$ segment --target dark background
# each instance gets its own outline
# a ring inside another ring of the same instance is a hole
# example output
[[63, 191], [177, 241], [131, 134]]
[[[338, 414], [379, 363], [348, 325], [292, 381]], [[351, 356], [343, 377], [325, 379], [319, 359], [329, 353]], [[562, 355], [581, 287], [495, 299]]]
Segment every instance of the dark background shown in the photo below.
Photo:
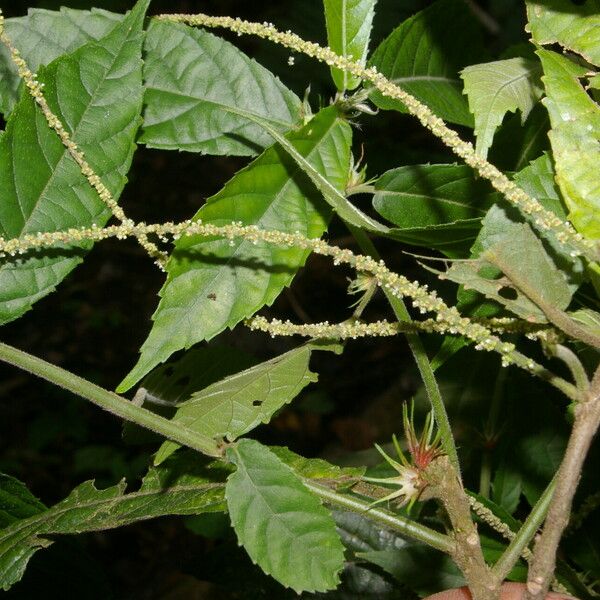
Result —
[[[225, 520], [215, 517], [202, 531], [214, 530], [214, 540], [195, 535], [181, 518], [164, 518], [117, 530], [64, 539], [34, 557], [25, 578], [6, 598], [235, 598], [260, 597], [285, 597], [284, 590], [257, 574], [227, 532]], [[136, 362], [137, 350], [147, 335], [163, 276], [133, 241], [98, 243], [84, 262], [58, 288], [19, 320], [2, 328], [2, 340], [48, 360], [112, 390]], [[132, 488], [146, 469], [153, 447], [131, 447], [121, 441], [121, 422], [90, 404], [15, 369], [0, 365], [0, 470], [21, 479], [47, 506], [56, 503], [80, 482], [93, 478], [103, 487], [126, 477]], [[388, 439], [399, 422], [399, 406], [417, 390], [419, 383], [406, 344], [401, 338], [350, 343], [342, 356], [315, 356], [313, 366], [321, 380], [258, 434], [266, 442], [284, 444], [305, 455], [336, 457], [371, 448], [374, 441]], [[247, 161], [230, 157], [209, 157], [138, 149], [121, 203], [130, 217], [149, 222], [187, 219]], [[448, 152], [409, 117], [388, 112], [381, 118], [364, 117], [355, 129], [355, 155], [364, 147], [370, 177], [399, 165], [426, 162], [454, 162]], [[313, 256], [293, 284], [265, 314], [300, 320], [343, 320], [351, 314], [345, 292], [350, 272], [332, 268], [327, 260]], [[311, 40], [323, 42], [326, 34], [319, 0], [282, 0], [278, 2], [153, 0], [150, 12], [203, 12], [270, 21], [282, 29], [290, 29]], [[235, 43], [280, 76], [301, 97], [310, 81], [312, 107], [327, 103], [334, 93], [326, 67], [299, 56], [293, 69], [287, 66], [288, 52], [267, 42], [235, 37]], [[478, 374], [496, 367], [495, 359], [466, 354], [470, 372], [459, 377], [451, 364], [442, 373], [442, 382], [462, 388], [455, 406], [454, 424], [466, 464], [481, 450], [481, 440], [471, 428], [481, 426], [483, 417], [469, 413], [470, 400], [485, 397], [487, 384]], [[499, 34], [486, 33], [491, 55], [522, 38], [524, 18], [521, 1], [493, 0], [479, 3], [501, 25]], [[404, 19], [432, 2], [421, 0], [379, 0], [371, 49]], [[224, 333], [218, 341], [239, 346], [262, 358], [290, 347], [289, 341], [273, 341], [261, 334], [250, 335], [241, 325], [234, 336]], [[379, 245], [392, 268], [426, 280], [412, 259], [383, 243]], [[28, 6], [57, 9], [62, 3], [49, 0], [36, 2], [3, 2], [6, 17], [24, 15]], [[95, 5], [119, 13], [131, 8], [132, 1], [109, 0]], [[369, 319], [389, 316], [385, 302], [379, 297], [369, 309]], [[344, 228], [334, 224], [329, 237], [336, 244], [350, 243]], [[67, 5], [73, 8], [90, 8], [92, 1], [74, 0]], [[246, 592], [237, 591], [230, 583], [243, 580]], [[440, 340], [426, 340], [433, 353]]]

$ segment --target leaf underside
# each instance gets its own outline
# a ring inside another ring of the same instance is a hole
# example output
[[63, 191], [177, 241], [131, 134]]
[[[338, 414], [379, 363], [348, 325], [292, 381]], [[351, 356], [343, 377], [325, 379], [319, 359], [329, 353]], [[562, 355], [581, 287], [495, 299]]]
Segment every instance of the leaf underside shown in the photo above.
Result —
[[[197, 431], [211, 438], [224, 437], [231, 441], [249, 431], [261, 423], [266, 423], [277, 410], [294, 399], [304, 387], [318, 378], [310, 371], [309, 366], [311, 351], [309, 346], [303, 346], [282, 355], [227, 377], [193, 394], [190, 399], [179, 406], [173, 420], [192, 430]], [[155, 458], [155, 464], [159, 464], [181, 446], [173, 442], [167, 440], [161, 446]]]

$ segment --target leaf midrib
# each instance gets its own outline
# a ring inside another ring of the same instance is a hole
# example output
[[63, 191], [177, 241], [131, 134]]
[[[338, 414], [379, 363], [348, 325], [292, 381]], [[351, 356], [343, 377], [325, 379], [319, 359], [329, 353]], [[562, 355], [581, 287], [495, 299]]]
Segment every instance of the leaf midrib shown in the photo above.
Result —
[[[183, 493], [196, 491], [203, 492], [225, 487], [225, 483], [209, 483], [205, 484], [184, 485], [145, 491], [132, 492], [104, 499], [93, 500], [74, 505], [67, 506], [61, 509], [51, 508], [35, 516], [20, 521], [14, 526], [7, 527], [12, 530], [0, 537], [0, 547], [6, 544], [20, 533], [23, 529], [28, 530], [37, 524], [53, 519], [74, 510], [80, 510], [105, 505], [117, 505], [121, 502], [125, 502], [146, 497], [177, 493]], [[54, 533], [60, 534], [60, 531], [33, 531], [33, 535], [50, 535]], [[143, 516], [130, 521], [144, 520]], [[0, 555], [0, 559], [7, 552], [3, 551]], [[107, 490], [95, 490], [100, 493]], [[9, 546], [8, 550], [15, 546]], [[24, 532], [29, 535], [29, 531]]]
[[[273, 201], [268, 204], [258, 218], [254, 220], [254, 225], [264, 220], [266, 215], [273, 210], [274, 205], [279, 201], [287, 186], [294, 182], [294, 176], [299, 172], [303, 172], [298, 165], [294, 164], [294, 168], [279, 190], [273, 198]], [[228, 267], [243, 247], [252, 243], [242, 239], [228, 258], [217, 271], [212, 279], [204, 285], [205, 289], [213, 285], [216, 280], [222, 275], [223, 268]], [[319, 139], [305, 157], [308, 160], [318, 149], [320, 145], [337, 123], [337, 119], [332, 119], [331, 123]], [[180, 327], [181, 323], [186, 318], [183, 317], [178, 320], [177, 327]], [[179, 307], [172, 307], [167, 310], [175, 310], [180, 311]], [[194, 245], [201, 245], [209, 242], [201, 241]], [[230, 316], [235, 305], [235, 302], [231, 307]], [[172, 278], [168, 283], [173, 283], [176, 278]]]
[[[128, 34], [123, 40], [116, 53], [112, 54], [112, 60], [109, 66], [105, 70], [94, 91], [94, 94], [90, 94], [89, 101], [86, 106], [79, 119], [76, 126], [70, 134], [74, 142], [77, 143], [77, 139], [78, 129], [93, 104], [93, 101], [98, 90], [107, 79], [107, 75], [112, 69], [114, 65], [121, 53], [124, 46], [132, 39]], [[27, 229], [32, 218], [37, 212], [40, 203], [44, 197], [49, 187], [53, 182], [63, 162], [68, 157], [73, 160], [67, 149], [63, 145], [63, 150], [60, 158], [57, 162], [50, 175], [29, 215], [22, 225], [21, 233]], [[88, 43], [91, 46], [98, 45], [98, 41]], [[77, 52], [89, 45], [86, 44], [77, 50]], [[20, 201], [17, 194], [17, 201], [20, 206]], [[70, 55], [67, 60], [73, 60]], [[109, 35], [115, 34], [113, 30]], [[14, 173], [14, 168], [10, 170]], [[107, 46], [102, 47], [106, 49]], [[62, 60], [60, 58], [56, 60]], [[37, 123], [36, 130], [37, 132]]]

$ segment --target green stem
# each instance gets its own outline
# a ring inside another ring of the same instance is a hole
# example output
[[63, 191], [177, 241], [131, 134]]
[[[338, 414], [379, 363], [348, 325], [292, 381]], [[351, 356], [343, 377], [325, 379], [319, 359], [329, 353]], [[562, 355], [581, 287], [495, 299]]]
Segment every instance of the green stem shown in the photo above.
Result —
[[497, 428], [503, 397], [504, 386], [507, 378], [507, 369], [500, 369], [495, 384], [494, 391], [490, 405], [488, 419], [484, 431], [484, 437], [486, 445], [483, 451], [480, 475], [480, 480], [479, 493], [485, 498], [489, 498], [491, 485], [492, 461], [492, 449], [486, 444], [494, 444], [497, 434]]
[[355, 497], [347, 494], [341, 494], [329, 488], [309, 480], [304, 480], [305, 486], [322, 499], [327, 504], [366, 516], [370, 520], [380, 524], [403, 535], [426, 544], [448, 554], [452, 554], [455, 549], [455, 544], [448, 536], [409, 519], [388, 512], [377, 508], [370, 508], [370, 504]]
[[[420, 338], [417, 333], [406, 333], [406, 338], [419, 370], [429, 400], [433, 410], [437, 426], [441, 436], [441, 441], [444, 451], [448, 456], [457, 473], [460, 474], [460, 466], [457, 452], [448, 417], [443, 400], [427, 355]], [[363, 252], [379, 261], [380, 257], [372, 241], [364, 231], [351, 225], [346, 224]], [[411, 323], [412, 319], [402, 299], [395, 296], [386, 289], [382, 288], [398, 321]]]
[[217, 443], [213, 439], [193, 431], [181, 425], [170, 421], [146, 409], [137, 406], [125, 398], [102, 388], [72, 373], [32, 355], [0, 342], [0, 360], [18, 367], [86, 399], [107, 411], [121, 418], [151, 430], [173, 441], [210, 456], [221, 456]]
[[556, 478], [554, 478], [547, 487], [533, 508], [523, 525], [495, 565], [492, 570], [500, 582], [505, 579], [521, 556], [524, 550], [533, 538], [544, 521], [556, 486]]

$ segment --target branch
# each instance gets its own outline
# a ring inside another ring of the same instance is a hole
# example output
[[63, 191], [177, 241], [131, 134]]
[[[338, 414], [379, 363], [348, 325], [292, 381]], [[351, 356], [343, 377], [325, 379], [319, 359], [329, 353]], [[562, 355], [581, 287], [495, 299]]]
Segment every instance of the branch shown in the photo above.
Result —
[[552, 499], [543, 531], [535, 547], [534, 555], [528, 575], [527, 592], [527, 600], [540, 600], [545, 597], [556, 564], [556, 553], [562, 534], [568, 523], [573, 499], [581, 473], [584, 461], [600, 423], [600, 365], [596, 371], [585, 400], [577, 405], [575, 413], [575, 422], [564, 457], [556, 477], [557, 481], [556, 490]]
[[448, 457], [442, 456], [431, 463], [425, 471], [424, 477], [429, 485], [425, 490], [423, 495], [424, 499], [435, 497], [441, 501], [450, 519], [453, 531], [452, 535], [456, 541], [456, 550], [451, 556], [464, 575], [474, 600], [500, 600], [500, 581], [485, 562], [477, 528], [471, 517], [471, 510], [469, 498], [448, 461]]
[[130, 421], [155, 432], [173, 441], [193, 449], [208, 456], [219, 457], [221, 453], [215, 440], [193, 431], [180, 424], [168, 420], [146, 409], [137, 406], [127, 399], [100, 387], [72, 373], [32, 355], [0, 342], [0, 360], [18, 367], [36, 376], [46, 380], [88, 400], [107, 411], [125, 420]]
[[310, 480], [304, 480], [305, 486], [318, 496], [326, 503], [333, 506], [368, 516], [369, 519], [412, 539], [422, 542], [447, 554], [452, 554], [456, 548], [455, 544], [450, 537], [414, 521], [398, 515], [392, 514], [381, 509], [371, 507], [371, 503], [365, 502], [353, 496], [346, 494], [341, 494], [325, 486]]

